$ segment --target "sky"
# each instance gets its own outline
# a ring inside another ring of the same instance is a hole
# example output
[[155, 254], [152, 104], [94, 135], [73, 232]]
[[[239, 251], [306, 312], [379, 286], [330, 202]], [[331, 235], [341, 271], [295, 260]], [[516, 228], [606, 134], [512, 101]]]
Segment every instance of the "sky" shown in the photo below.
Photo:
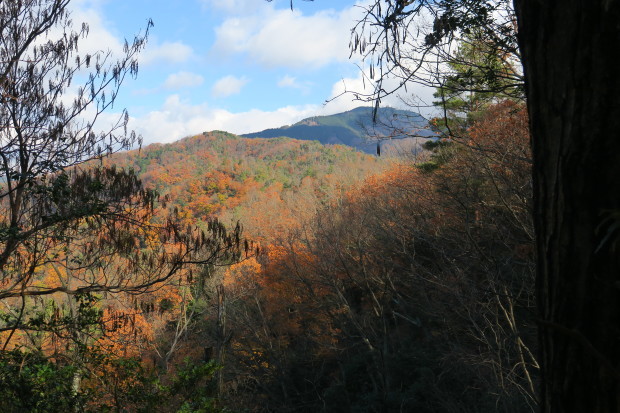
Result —
[[[292, 12], [289, 0], [120, 0], [75, 0], [71, 3], [73, 23], [88, 22], [90, 30], [88, 38], [83, 41], [81, 50], [109, 50], [120, 54], [124, 39], [130, 40], [146, 26], [149, 18], [154, 22], [147, 45], [139, 58], [139, 73], [136, 79], [127, 78], [109, 116], [114, 117], [119, 108], [126, 108], [130, 116], [129, 128], [142, 135], [145, 144], [156, 142], [166, 143], [206, 131], [219, 130], [240, 134], [292, 124], [307, 117], [342, 112], [367, 103], [357, 101], [343, 91], [369, 92], [368, 83], [365, 90], [361, 71], [362, 63], [357, 57], [349, 58], [349, 44], [351, 29], [362, 15], [361, 5], [367, 0], [295, 0]], [[417, 95], [425, 104], [432, 100], [432, 91], [413, 87], [408, 93]], [[402, 101], [395, 95], [381, 103], [386, 106], [403, 107]]]

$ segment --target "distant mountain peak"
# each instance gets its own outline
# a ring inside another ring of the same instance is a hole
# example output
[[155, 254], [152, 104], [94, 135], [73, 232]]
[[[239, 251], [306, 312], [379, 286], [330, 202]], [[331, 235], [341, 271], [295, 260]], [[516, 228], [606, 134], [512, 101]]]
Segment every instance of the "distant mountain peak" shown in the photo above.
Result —
[[413, 151], [417, 150], [420, 138], [432, 137], [436, 134], [431, 130], [428, 120], [418, 113], [410, 111], [386, 107], [382, 107], [377, 110], [376, 122], [373, 121], [373, 107], [367, 106], [361, 106], [348, 111], [331, 115], [325, 115], [309, 117], [289, 126], [284, 126], [246, 134], [241, 136], [252, 138], [263, 138], [286, 137], [304, 140], [316, 140], [324, 144], [340, 144], [350, 146], [367, 153], [376, 153], [378, 142], [382, 146], [407, 146]]

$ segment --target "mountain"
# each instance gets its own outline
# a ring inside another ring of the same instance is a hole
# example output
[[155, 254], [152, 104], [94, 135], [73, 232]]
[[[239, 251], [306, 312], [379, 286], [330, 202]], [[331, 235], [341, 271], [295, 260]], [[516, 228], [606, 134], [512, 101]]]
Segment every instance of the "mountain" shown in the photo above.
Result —
[[317, 140], [324, 144], [341, 144], [353, 147], [367, 153], [376, 153], [379, 140], [382, 153], [397, 152], [415, 152], [419, 146], [418, 137], [431, 137], [436, 134], [431, 130], [428, 120], [419, 114], [411, 111], [388, 108], [378, 108], [376, 122], [373, 122], [373, 107], [359, 107], [342, 113], [326, 116], [317, 116], [305, 119], [293, 125], [241, 135], [250, 138], [265, 138], [286, 137], [303, 140]]
[[307, 209], [312, 197], [317, 202], [327, 201], [333, 194], [363, 180], [367, 176], [384, 170], [387, 164], [383, 159], [365, 154], [345, 146], [325, 146], [320, 143], [287, 138], [267, 139], [250, 139], [220, 131], [212, 131], [182, 139], [169, 144], [152, 144], [139, 150], [117, 153], [103, 160], [104, 164], [133, 168], [147, 187], [155, 188], [161, 195], [167, 195], [171, 203], [178, 205], [193, 223], [214, 216], [222, 217], [227, 214], [233, 221], [241, 220], [247, 228], [257, 225], [250, 219], [243, 219], [243, 215], [267, 214], [266, 210], [282, 210], [271, 205], [262, 207], [270, 202], [275, 203], [295, 198], [288, 209]]

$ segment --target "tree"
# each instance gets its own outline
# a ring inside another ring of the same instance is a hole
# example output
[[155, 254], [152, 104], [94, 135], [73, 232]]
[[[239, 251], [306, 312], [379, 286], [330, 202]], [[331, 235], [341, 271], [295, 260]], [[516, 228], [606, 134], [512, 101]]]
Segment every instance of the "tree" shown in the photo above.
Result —
[[533, 156], [534, 206], [538, 256], [537, 286], [540, 315], [540, 338], [543, 381], [543, 411], [564, 412], [573, 411], [610, 412], [620, 410], [620, 356], [617, 345], [620, 338], [620, 256], [617, 249], [620, 195], [617, 178], [620, 171], [620, 143], [616, 137], [620, 124], [620, 108], [614, 103], [620, 91], [620, 82], [615, 74], [617, 62], [607, 45], [620, 40], [617, 22], [620, 17], [620, 1], [595, 1], [584, 7], [581, 3], [553, 1], [535, 5], [526, 1], [516, 1], [520, 48], [523, 54], [527, 99], [531, 122]]
[[[66, 300], [78, 302], [87, 295], [99, 300], [103, 294], [141, 294], [179, 277], [189, 264], [234, 260], [241, 253], [240, 227], [228, 232], [218, 221], [210, 221], [204, 231], [181, 223], [178, 212], [158, 207], [158, 194], [144, 188], [133, 171], [98, 165], [94, 161], [114, 152], [140, 143], [140, 138], [127, 131], [128, 116], [125, 111], [111, 128], [100, 132], [95, 122], [113, 104], [124, 79], [138, 73], [137, 55], [145, 46], [151, 24], [131, 42], [126, 42], [123, 55], [116, 61], [110, 52], [80, 53], [77, 44], [89, 33], [87, 24], [75, 30], [67, 8], [70, 0], [26, 0], [0, 3], [0, 299], [4, 305], [0, 320], [1, 350], [27, 344], [43, 347], [39, 334], [46, 331], [75, 344], [79, 335], [66, 332], [87, 331], [87, 326], [77, 322]], [[96, 317], [88, 323], [95, 324], [102, 322]]]
[[352, 29], [351, 53], [360, 55], [368, 67], [368, 80], [375, 85], [371, 94], [354, 93], [358, 99], [373, 102], [377, 108], [383, 98], [396, 92], [413, 83], [446, 90], [451, 94], [471, 93], [500, 95], [506, 97], [522, 97], [523, 77], [519, 70], [521, 57], [517, 46], [516, 27], [511, 0], [447, 0], [443, 1], [377, 0], [363, 7], [364, 16]]
[[[620, 15], [620, 3], [616, 1], [597, 1], [584, 8], [581, 3], [552, 1], [543, 3], [515, 0], [516, 21], [513, 12], [502, 16], [497, 6], [508, 1], [468, 0], [424, 1], [376, 0], [367, 9], [367, 15], [358, 25], [354, 35], [353, 49], [374, 59], [380, 68], [373, 97], [377, 105], [388, 92], [381, 87], [386, 76], [394, 74], [404, 81], [418, 80], [429, 55], [440, 56], [456, 37], [480, 28], [501, 50], [521, 58], [531, 125], [533, 157], [534, 207], [538, 259], [536, 288], [538, 297], [542, 376], [542, 411], [619, 411], [620, 354], [617, 350], [620, 317], [619, 258], [617, 247], [620, 194], [617, 182], [620, 148], [615, 135], [620, 125], [619, 109], [614, 102], [620, 91], [620, 83], [614, 73], [617, 62], [606, 45], [619, 41], [620, 33], [616, 24]], [[411, 29], [426, 16], [431, 16], [432, 28], [418, 36]]]
[[[113, 103], [121, 83], [127, 74], [135, 75], [137, 70], [136, 54], [144, 47], [147, 35], [136, 37], [132, 45], [124, 47], [126, 54], [120, 61], [112, 62], [110, 52], [82, 56], [77, 52], [78, 41], [88, 34], [88, 27], [83, 25], [79, 32], [73, 31], [67, 8], [69, 0], [30, 0], [23, 2], [4, 2], [0, 9], [0, 83], [2, 96], [0, 102], [0, 143], [2, 190], [1, 195], [2, 209], [0, 266], [4, 283], [1, 298], [16, 297], [29, 293], [27, 287], [38, 268], [48, 260], [54, 238], [60, 239], [73, 229], [76, 234], [83, 232], [79, 227], [70, 228], [71, 224], [91, 216], [120, 216], [123, 208], [142, 204], [147, 207], [153, 200], [152, 194], [139, 194], [139, 183], [132, 175], [122, 171], [104, 170], [95, 173], [72, 171], [66, 172], [69, 168], [118, 149], [127, 148], [138, 142], [135, 134], [118, 136], [117, 129], [126, 129], [127, 115], [123, 115], [110, 131], [97, 133], [93, 122]], [[69, 96], [71, 83], [80, 71], [93, 69], [68, 106], [65, 102]], [[94, 113], [88, 121], [85, 117], [89, 108], [94, 108]], [[61, 34], [55, 38], [48, 37], [53, 29]]]
[[460, 137], [467, 134], [467, 130], [486, 107], [501, 100], [512, 99], [521, 100], [523, 93], [521, 84], [515, 84], [511, 77], [519, 71], [515, 62], [505, 60], [505, 56], [498, 55], [498, 50], [495, 45], [487, 41], [480, 30], [473, 30], [458, 41], [458, 49], [446, 64], [442, 84], [433, 95], [438, 100], [432, 103], [444, 112], [444, 121], [450, 137]]

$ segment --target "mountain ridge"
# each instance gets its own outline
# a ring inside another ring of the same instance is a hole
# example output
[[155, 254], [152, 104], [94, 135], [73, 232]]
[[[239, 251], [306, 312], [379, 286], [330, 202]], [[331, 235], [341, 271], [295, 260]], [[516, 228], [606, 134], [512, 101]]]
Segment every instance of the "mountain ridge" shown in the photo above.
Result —
[[430, 138], [435, 135], [428, 120], [418, 113], [406, 110], [384, 107], [377, 110], [376, 117], [373, 121], [374, 108], [362, 106], [348, 111], [331, 115], [308, 117], [294, 124], [241, 135], [248, 138], [267, 138], [286, 137], [302, 140], [317, 140], [323, 144], [340, 144], [352, 147], [366, 153], [375, 153], [379, 144], [384, 149], [400, 152], [416, 152], [419, 148], [418, 138]]

